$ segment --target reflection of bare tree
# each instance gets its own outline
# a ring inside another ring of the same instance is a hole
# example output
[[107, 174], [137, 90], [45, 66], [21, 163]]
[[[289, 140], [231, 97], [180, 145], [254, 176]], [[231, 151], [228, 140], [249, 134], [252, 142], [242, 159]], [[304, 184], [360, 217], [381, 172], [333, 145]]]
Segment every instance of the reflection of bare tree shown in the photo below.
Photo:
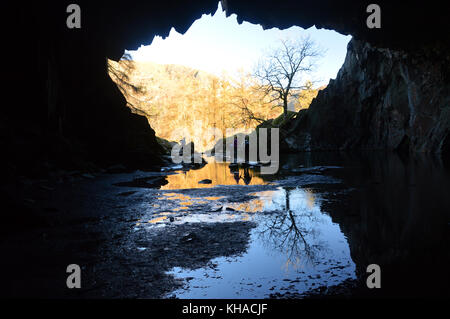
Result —
[[319, 254], [325, 249], [325, 245], [317, 240], [318, 233], [314, 226], [317, 221], [316, 217], [311, 212], [305, 211], [296, 211], [291, 209], [291, 203], [290, 194], [293, 188], [285, 188], [285, 211], [281, 212], [274, 212], [266, 215], [261, 223], [261, 230], [259, 234], [262, 240], [274, 248], [288, 254], [288, 258], [287, 262], [296, 265], [303, 260], [308, 263], [315, 264]]

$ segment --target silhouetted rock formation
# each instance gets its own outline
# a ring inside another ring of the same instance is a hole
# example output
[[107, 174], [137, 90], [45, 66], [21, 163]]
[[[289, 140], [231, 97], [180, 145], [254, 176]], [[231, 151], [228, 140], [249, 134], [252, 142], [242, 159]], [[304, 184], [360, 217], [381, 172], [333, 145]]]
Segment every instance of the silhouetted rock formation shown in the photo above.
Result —
[[343, 34], [350, 34], [357, 39], [366, 41], [378, 47], [409, 50], [414, 50], [425, 45], [434, 45], [438, 43], [445, 43], [449, 45], [448, 33], [450, 22], [446, 17], [447, 13], [438, 1], [430, 1], [425, 3], [420, 1], [411, 1], [406, 4], [387, 0], [381, 0], [374, 2], [379, 5], [381, 9], [381, 29], [369, 29], [366, 24], [366, 20], [369, 15], [366, 11], [368, 5], [373, 2], [348, 0], [321, 0], [317, 1], [301, 0], [262, 0], [257, 2], [237, 0], [226, 0], [224, 6], [229, 14], [237, 13], [238, 21], [245, 21], [260, 24], [267, 29], [275, 27], [282, 29], [296, 25], [306, 29], [313, 26], [319, 28], [332, 29]]
[[302, 111], [293, 122], [284, 137], [289, 149], [296, 150], [388, 149], [397, 149], [403, 151], [428, 152], [440, 152], [450, 128], [450, 55], [444, 51], [437, 51], [440, 47], [426, 48], [410, 52], [376, 48], [364, 42], [353, 39], [348, 46], [347, 57], [336, 79], [331, 81], [327, 88], [321, 91], [308, 110]]

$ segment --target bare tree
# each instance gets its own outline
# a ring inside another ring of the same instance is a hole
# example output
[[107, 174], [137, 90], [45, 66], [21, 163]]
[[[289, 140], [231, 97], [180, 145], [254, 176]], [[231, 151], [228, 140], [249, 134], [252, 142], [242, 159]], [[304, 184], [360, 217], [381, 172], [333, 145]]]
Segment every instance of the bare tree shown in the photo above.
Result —
[[321, 50], [309, 36], [298, 41], [286, 40], [281, 40], [281, 46], [268, 54], [266, 58], [262, 59], [257, 66], [254, 75], [260, 82], [259, 90], [263, 91], [265, 96], [270, 98], [270, 103], [276, 103], [273, 107], [283, 107], [284, 115], [286, 118], [287, 114], [289, 100], [291, 96], [297, 96], [302, 89], [307, 89], [307, 85], [302, 83], [302, 77], [306, 74], [308, 74], [315, 70], [317, 61], [323, 54], [323, 50]]
[[247, 128], [254, 127], [266, 121], [272, 112], [274, 113], [271, 107], [271, 103], [267, 102], [263, 92], [259, 88], [259, 82], [252, 74], [241, 72], [239, 78], [232, 80], [231, 88], [227, 104], [233, 107], [240, 116], [236, 117], [232, 122], [233, 127], [239, 127], [243, 125]]

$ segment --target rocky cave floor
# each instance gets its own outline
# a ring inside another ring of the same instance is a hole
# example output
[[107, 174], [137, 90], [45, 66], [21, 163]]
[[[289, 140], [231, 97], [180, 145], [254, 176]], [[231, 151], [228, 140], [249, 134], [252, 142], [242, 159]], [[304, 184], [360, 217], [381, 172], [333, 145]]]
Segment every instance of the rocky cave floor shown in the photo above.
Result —
[[[334, 178], [326, 174], [330, 169], [318, 168], [309, 172], [287, 177], [264, 185], [234, 186], [215, 186], [211, 188], [176, 190], [164, 190], [158, 189], [168, 172], [149, 172], [82, 174], [75, 174], [69, 179], [30, 181], [28, 189], [29, 198], [25, 200], [34, 213], [21, 216], [20, 224], [12, 225], [2, 237], [0, 246], [4, 257], [1, 266], [3, 274], [8, 274], [2, 290], [7, 297], [70, 298], [178, 298], [174, 291], [188, 287], [193, 277], [179, 278], [167, 272], [176, 267], [191, 270], [202, 268], [216, 269], [218, 265], [214, 261], [216, 257], [231, 258], [242, 256], [249, 247], [251, 230], [258, 226], [254, 218], [243, 218], [243, 213], [237, 205], [253, 200], [255, 192], [275, 190], [279, 187], [306, 187], [313, 189], [330, 203], [339, 201], [347, 190]], [[349, 277], [336, 285], [314, 285], [306, 292], [297, 292], [294, 283], [300, 280], [284, 279], [288, 285], [270, 288], [264, 298], [352, 297], [358, 292], [358, 281]], [[67, 289], [66, 284], [66, 267], [70, 264], [81, 265], [82, 289]], [[332, 272], [339, 272], [340, 266], [328, 265]], [[258, 285], [258, 281], [241, 285]]]

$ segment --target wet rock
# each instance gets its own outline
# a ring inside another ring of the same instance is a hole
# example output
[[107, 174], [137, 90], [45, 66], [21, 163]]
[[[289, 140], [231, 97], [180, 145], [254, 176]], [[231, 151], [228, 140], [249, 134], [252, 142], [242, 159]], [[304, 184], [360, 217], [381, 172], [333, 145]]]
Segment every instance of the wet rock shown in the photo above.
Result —
[[180, 241], [185, 243], [194, 241], [198, 240], [197, 234], [196, 236], [194, 233], [189, 233], [191, 234], [188, 234], [183, 237], [182, 237]]
[[132, 181], [116, 183], [112, 185], [119, 186], [129, 187], [146, 188], [157, 188], [163, 185], [166, 185], [168, 182], [164, 176], [151, 176], [153, 177], [137, 178], [132, 180]]
[[183, 166], [181, 165], [174, 165], [170, 166], [162, 167], [161, 170], [162, 172], [166, 172], [178, 170], [183, 169]]
[[124, 192], [117, 194], [117, 196], [121, 196], [126, 197], [131, 195], [137, 192], [135, 191], [127, 191], [129, 192]]

